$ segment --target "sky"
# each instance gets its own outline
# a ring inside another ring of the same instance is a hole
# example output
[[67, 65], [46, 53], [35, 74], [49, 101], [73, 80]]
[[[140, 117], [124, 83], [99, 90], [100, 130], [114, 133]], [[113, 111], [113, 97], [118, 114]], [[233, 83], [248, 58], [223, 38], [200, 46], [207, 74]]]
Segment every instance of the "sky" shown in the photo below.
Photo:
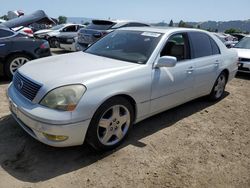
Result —
[[40, 9], [45, 11], [49, 16], [57, 18], [60, 14], [67, 17], [81, 17], [105, 19], [111, 18], [112, 19], [125, 19], [142, 21], [147, 22], [160, 22], [162, 21], [169, 22], [172, 18], [174, 22], [179, 22], [180, 20], [189, 21], [206, 21], [210, 20], [215, 21], [244, 20], [250, 19], [250, 13], [249, 9], [250, 5], [250, 0], [176, 0], [91, 0], [87, 1], [83, 0], [69, 0], [71, 1], [63, 0], [0, 0], [0, 15], [4, 15], [10, 10], [22, 10], [26, 13], [30, 13]]

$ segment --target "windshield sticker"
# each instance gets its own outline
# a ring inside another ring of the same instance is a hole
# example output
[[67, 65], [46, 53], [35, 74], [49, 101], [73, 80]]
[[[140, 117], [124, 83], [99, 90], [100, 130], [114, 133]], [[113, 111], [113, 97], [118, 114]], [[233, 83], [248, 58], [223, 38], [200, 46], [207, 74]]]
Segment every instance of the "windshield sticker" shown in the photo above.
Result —
[[144, 32], [140, 35], [151, 37], [155, 37], [156, 38], [160, 36], [161, 34], [160, 33], [148, 32]]

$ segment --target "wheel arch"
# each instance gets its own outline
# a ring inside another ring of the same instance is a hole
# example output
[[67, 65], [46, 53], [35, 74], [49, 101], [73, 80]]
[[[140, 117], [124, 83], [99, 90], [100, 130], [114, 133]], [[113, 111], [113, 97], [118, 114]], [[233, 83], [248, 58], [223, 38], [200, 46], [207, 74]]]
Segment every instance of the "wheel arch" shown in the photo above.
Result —
[[7, 55], [4, 60], [5, 61], [7, 61], [11, 56], [20, 54], [21, 55], [25, 55], [31, 58], [31, 59], [35, 59], [34, 55], [33, 55], [30, 53], [26, 51], [15, 51], [17, 52], [12, 52]]
[[136, 102], [134, 98], [128, 94], [116, 94], [107, 98], [103, 101], [102, 101], [98, 107], [97, 107], [96, 111], [98, 110], [101, 105], [105, 103], [105, 102], [114, 98], [121, 97], [125, 99], [132, 105], [134, 111], [134, 115], [133, 113], [134, 117], [133, 122], [135, 122], [137, 115], [137, 107]]
[[224, 69], [220, 72], [223, 73], [223, 71], [226, 75], [226, 80], [228, 83], [229, 74], [229, 70], [228, 69]]

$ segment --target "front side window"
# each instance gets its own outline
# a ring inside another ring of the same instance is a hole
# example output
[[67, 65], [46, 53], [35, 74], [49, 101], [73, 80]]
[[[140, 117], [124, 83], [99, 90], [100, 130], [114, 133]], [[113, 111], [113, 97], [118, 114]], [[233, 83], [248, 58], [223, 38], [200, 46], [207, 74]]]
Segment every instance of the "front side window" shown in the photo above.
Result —
[[175, 34], [170, 37], [167, 42], [160, 54], [160, 56], [173, 56], [177, 58], [177, 61], [181, 61], [186, 59], [190, 59], [189, 46], [188, 40], [186, 34]]
[[10, 37], [10, 36], [14, 35], [14, 33], [10, 31], [4, 29], [0, 29], [0, 38]]
[[127, 31], [117, 30], [111, 33], [110, 33], [98, 41], [88, 48], [85, 52], [96, 55], [110, 58], [125, 61], [141, 64], [145, 64], [150, 57], [152, 53], [161, 39], [162, 35], [161, 33], [152, 32], [134, 31]]
[[212, 48], [213, 55], [220, 54], [220, 50], [216, 42], [210, 37], [210, 41]]
[[69, 26], [63, 29], [64, 32], [76, 32], [77, 28], [77, 26], [73, 25], [74, 26]]
[[198, 58], [213, 55], [213, 51], [212, 46], [210, 41], [210, 37], [207, 34], [198, 32], [190, 32], [189, 35], [189, 37], [191, 41], [193, 54], [193, 58]]

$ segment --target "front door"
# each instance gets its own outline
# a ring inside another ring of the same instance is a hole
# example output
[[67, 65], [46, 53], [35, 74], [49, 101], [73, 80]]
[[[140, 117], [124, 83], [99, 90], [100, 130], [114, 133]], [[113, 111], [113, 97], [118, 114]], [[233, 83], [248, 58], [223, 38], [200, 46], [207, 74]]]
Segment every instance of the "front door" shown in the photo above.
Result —
[[177, 58], [177, 63], [175, 67], [169, 67], [155, 68], [153, 69], [152, 78], [151, 106], [151, 113], [156, 113], [173, 107], [185, 102], [189, 100], [195, 96], [193, 89], [194, 87], [194, 83], [195, 79], [194, 78], [195, 66], [194, 62], [190, 58], [190, 48], [188, 38], [186, 33], [178, 33], [180, 34], [175, 34], [170, 37], [167, 42], [160, 55], [161, 56], [173, 56]]

